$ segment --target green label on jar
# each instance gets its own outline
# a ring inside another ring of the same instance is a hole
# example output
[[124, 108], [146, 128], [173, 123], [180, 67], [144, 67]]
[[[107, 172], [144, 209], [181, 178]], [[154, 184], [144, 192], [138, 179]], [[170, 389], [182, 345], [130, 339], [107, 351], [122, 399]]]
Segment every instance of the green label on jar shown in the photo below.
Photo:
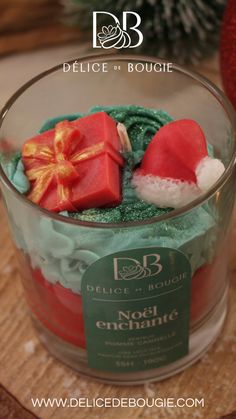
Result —
[[82, 280], [82, 292], [88, 363], [90, 367], [106, 371], [121, 372], [136, 371], [162, 367], [188, 354], [189, 332], [190, 296], [191, 270], [190, 263], [183, 253], [174, 249], [154, 247], [122, 251], [106, 256], [93, 263], [86, 271]]

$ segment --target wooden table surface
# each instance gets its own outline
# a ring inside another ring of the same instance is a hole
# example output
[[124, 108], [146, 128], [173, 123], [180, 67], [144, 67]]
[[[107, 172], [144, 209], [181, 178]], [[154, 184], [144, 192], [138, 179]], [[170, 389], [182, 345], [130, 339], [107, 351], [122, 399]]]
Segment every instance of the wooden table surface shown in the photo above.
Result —
[[[13, 247], [9, 237], [8, 229], [2, 203], [0, 203], [1, 234], [0, 257], [0, 407], [0, 419], [28, 419], [37, 417], [44, 419], [55, 418], [59, 419], [92, 418], [119, 419], [122, 415], [126, 418], [163, 418], [186, 419], [195, 418], [218, 419], [224, 417], [236, 418], [236, 272], [235, 255], [233, 247], [236, 239], [235, 232], [232, 241], [230, 272], [231, 285], [230, 292], [230, 305], [227, 320], [223, 331], [220, 337], [203, 359], [185, 371], [167, 380], [153, 384], [123, 387], [102, 384], [82, 377], [50, 356], [45, 349], [39, 342], [30, 321], [15, 261]], [[106, 408], [65, 408], [61, 407], [33, 408], [30, 397], [49, 398], [86, 397], [90, 399], [98, 397], [188, 397], [205, 398], [205, 407], [193, 408], [132, 408], [126, 409], [118, 408], [112, 409]], [[203, 63], [198, 70], [220, 85], [217, 58]]]

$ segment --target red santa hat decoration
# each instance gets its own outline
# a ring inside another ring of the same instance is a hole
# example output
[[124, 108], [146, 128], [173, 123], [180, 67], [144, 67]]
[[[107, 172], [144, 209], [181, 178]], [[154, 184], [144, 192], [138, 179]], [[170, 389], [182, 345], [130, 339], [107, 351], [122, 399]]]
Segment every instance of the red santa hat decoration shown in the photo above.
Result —
[[166, 207], [179, 208], [195, 199], [208, 190], [219, 178], [223, 173], [225, 169], [223, 164], [220, 160], [210, 157], [208, 153], [206, 140], [203, 132], [198, 123], [193, 120], [185, 119], [171, 122], [164, 126], [155, 134], [146, 151], [140, 166], [134, 173], [132, 183], [136, 190], [137, 196], [147, 202], [152, 203], [160, 207]]

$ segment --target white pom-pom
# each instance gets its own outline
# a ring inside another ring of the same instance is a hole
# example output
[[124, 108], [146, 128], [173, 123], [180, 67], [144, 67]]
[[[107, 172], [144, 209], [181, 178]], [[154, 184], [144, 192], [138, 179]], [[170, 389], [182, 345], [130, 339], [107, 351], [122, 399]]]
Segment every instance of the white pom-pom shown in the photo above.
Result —
[[214, 184], [218, 180], [225, 170], [224, 164], [219, 160], [207, 156], [203, 159], [201, 161], [198, 165], [196, 169], [197, 184], [201, 191], [206, 191], [210, 189]]
[[134, 174], [133, 178], [132, 183], [136, 190], [136, 192], [139, 198], [149, 203], [153, 203], [159, 207], [166, 207], [179, 208], [187, 204], [198, 197], [200, 192], [198, 187], [193, 183], [184, 182], [176, 180], [170, 179], [164, 179], [157, 176], [149, 175], [144, 175]]

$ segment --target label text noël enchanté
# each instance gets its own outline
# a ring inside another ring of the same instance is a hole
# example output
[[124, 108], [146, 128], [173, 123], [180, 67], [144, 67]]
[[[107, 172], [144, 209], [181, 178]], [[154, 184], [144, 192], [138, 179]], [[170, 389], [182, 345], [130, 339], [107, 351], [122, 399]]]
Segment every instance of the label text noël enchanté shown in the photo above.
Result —
[[132, 330], [143, 329], [160, 326], [168, 323], [173, 321], [177, 319], [179, 314], [176, 308], [171, 311], [160, 315], [156, 305], [147, 307], [142, 311], [132, 311], [128, 310], [124, 311], [118, 310], [117, 315], [117, 321], [106, 322], [100, 320], [96, 322], [96, 327], [100, 329], [111, 330]]

